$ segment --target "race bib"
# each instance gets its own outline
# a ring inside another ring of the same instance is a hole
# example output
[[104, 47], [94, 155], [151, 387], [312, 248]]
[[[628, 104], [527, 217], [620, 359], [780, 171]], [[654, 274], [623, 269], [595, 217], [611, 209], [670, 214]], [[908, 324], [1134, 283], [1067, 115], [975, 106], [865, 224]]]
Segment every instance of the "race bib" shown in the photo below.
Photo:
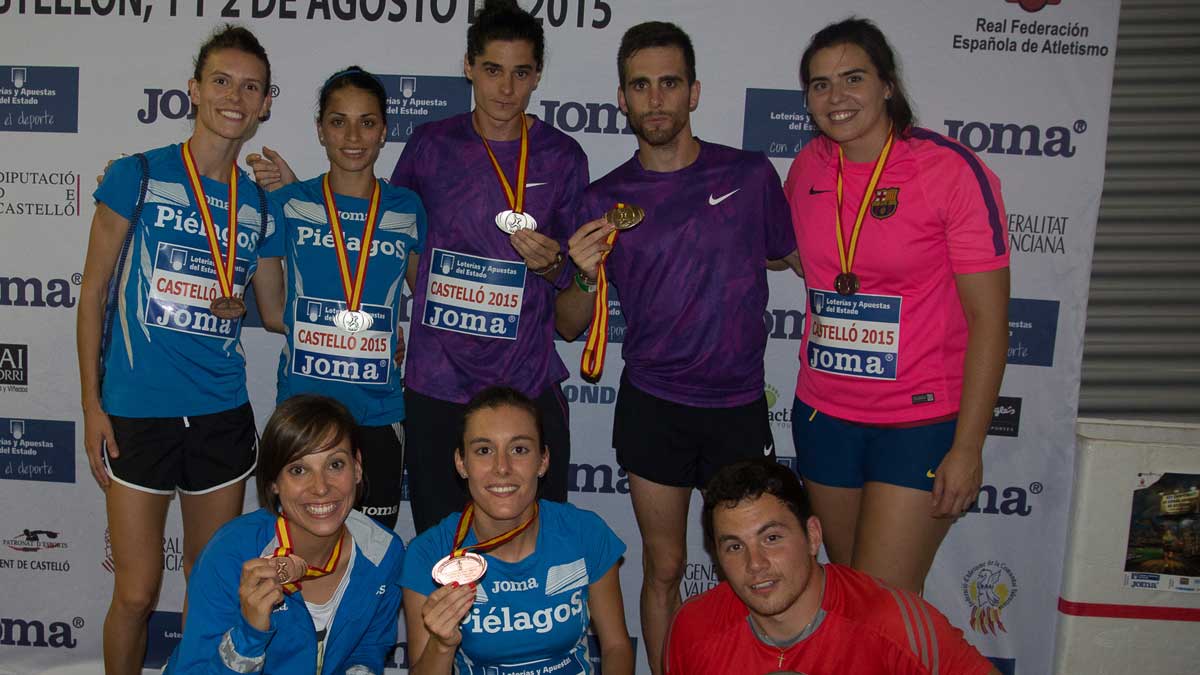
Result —
[[523, 262], [486, 258], [433, 248], [422, 322], [425, 326], [483, 337], [513, 340], [517, 339], [527, 265]]
[[395, 322], [392, 307], [362, 303], [360, 309], [371, 315], [372, 323], [369, 329], [354, 334], [343, 331], [334, 324], [333, 319], [339, 311], [346, 308], [345, 301], [300, 296], [296, 303], [292, 339], [292, 374], [301, 376], [360, 385], [385, 385], [389, 383], [393, 355]]
[[811, 369], [840, 376], [887, 380], [895, 380], [900, 342], [901, 296], [858, 294], [844, 296], [830, 290], [809, 289], [809, 331], [806, 358]]
[[506, 664], [470, 667], [471, 675], [477, 674], [482, 675], [588, 675], [589, 672], [576, 654], [573, 653], [561, 658], [545, 659], [518, 664]]
[[[147, 326], [178, 331], [200, 336], [227, 339], [235, 338], [238, 334], [241, 318], [228, 320], [217, 317], [209, 309], [210, 303], [221, 294], [211, 254], [208, 250], [192, 248], [159, 241], [154, 259], [149, 296], [144, 321]], [[233, 291], [236, 296], [243, 297], [249, 260], [236, 258]]]

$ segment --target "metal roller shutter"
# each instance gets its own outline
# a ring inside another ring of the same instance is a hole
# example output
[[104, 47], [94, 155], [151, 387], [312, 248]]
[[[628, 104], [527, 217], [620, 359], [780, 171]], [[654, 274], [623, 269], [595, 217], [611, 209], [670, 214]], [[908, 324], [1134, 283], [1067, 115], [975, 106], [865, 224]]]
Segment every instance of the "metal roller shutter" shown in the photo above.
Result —
[[1123, 0], [1120, 15], [1104, 188], [1100, 207], [1087, 317], [1079, 409], [1079, 416], [1195, 421], [1200, 418], [1200, 3], [1195, 0]]

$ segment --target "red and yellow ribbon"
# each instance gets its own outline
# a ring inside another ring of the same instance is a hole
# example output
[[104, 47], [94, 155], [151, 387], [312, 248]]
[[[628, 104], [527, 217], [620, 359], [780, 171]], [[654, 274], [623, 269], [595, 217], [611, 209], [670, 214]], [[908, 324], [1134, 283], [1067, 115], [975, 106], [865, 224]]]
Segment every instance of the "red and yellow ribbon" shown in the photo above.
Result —
[[851, 272], [857, 247], [859, 235], [874, 192], [882, 173], [893, 145], [894, 135], [890, 128], [886, 142], [876, 162], [857, 214], [849, 245], [845, 244], [842, 224], [844, 157], [843, 149], [838, 144], [838, 168], [836, 190], [836, 211], [835, 216], [836, 234], [841, 272], [847, 274]]
[[[608, 338], [608, 284], [604, 263], [615, 244], [619, 230], [614, 229], [608, 236], [605, 241], [610, 248], [602, 256], [597, 269], [597, 288], [594, 300], [593, 314], [589, 330], [589, 334], [581, 360], [581, 372], [584, 377], [593, 381], [598, 380], [602, 373], [606, 354]], [[625, 203], [617, 203], [617, 209], [624, 208]]]
[[517, 183], [515, 191], [509, 182], [487, 140], [482, 133], [480, 135], [494, 170], [505, 193], [509, 208], [516, 213], [523, 213], [529, 145], [525, 114], [521, 112], [521, 118], [520, 153], [519, 151]]
[[[309, 564], [304, 576], [306, 580], [310, 578], [317, 578], [328, 575], [336, 568], [342, 545], [344, 535], [338, 538], [328, 560], [318, 568]], [[289, 525], [285, 518], [281, 516], [276, 521], [276, 533], [279, 544], [274, 553], [274, 557], [285, 557], [293, 552], [292, 540], [290, 534]], [[282, 585], [285, 593], [290, 594], [300, 590], [303, 579]]]
[[227, 260], [221, 256], [219, 238], [206, 198], [190, 147], [190, 141], [184, 141], [181, 153], [189, 184], [204, 226], [220, 289], [223, 297], [233, 297], [233, 283], [236, 259], [237, 241], [237, 170], [236, 163], [232, 164], [229, 183]]
[[377, 224], [381, 194], [379, 181], [375, 180], [363, 234], [361, 238], [359, 256], [353, 278], [351, 274], [345, 237], [329, 180], [329, 174], [325, 173], [322, 182], [322, 187], [326, 212], [334, 237], [336, 254], [348, 311], [357, 311], [360, 307], [371, 245]]
[[473, 523], [474, 507], [473, 502], [468, 504], [463, 511], [456, 527], [452, 553], [449, 557], [456, 558], [473, 551], [486, 552], [512, 540], [530, 527], [536, 521], [539, 511], [538, 503], [534, 501], [532, 514], [525, 522], [513, 529], [501, 534], [470, 546], [463, 547], [462, 545]]

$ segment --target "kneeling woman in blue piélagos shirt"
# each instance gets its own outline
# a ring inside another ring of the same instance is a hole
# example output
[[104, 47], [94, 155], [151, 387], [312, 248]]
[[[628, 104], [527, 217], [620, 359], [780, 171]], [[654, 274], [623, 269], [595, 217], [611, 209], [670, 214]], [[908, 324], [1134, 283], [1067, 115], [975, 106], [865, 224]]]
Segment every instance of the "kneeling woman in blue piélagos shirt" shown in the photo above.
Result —
[[[472, 500], [463, 514], [453, 514], [412, 541], [402, 577], [411, 675], [509, 675], [532, 672], [594, 675], [599, 672], [591, 660], [599, 655], [605, 675], [633, 675], [633, 653], [626, 628], [617, 565], [626, 547], [598, 515], [569, 505], [537, 499], [540, 478], [546, 473], [551, 455], [542, 440], [537, 404], [512, 388], [493, 387], [476, 394], [464, 411], [460, 446], [450, 460], [466, 483]], [[590, 652], [588, 624], [592, 622], [601, 654]], [[456, 567], [484, 574], [446, 574]], [[435, 566], [444, 585], [438, 586], [433, 576]], [[456, 564], [457, 556], [472, 561]]]
[[[188, 590], [188, 614], [182, 641], [169, 662], [166, 673], [330, 673], [360, 675], [383, 673], [386, 656], [395, 643], [401, 594], [399, 580], [405, 549], [399, 537], [353, 509], [362, 489], [362, 468], [354, 440], [355, 420], [341, 404], [326, 397], [301, 394], [282, 403], [271, 416], [262, 439], [257, 486], [263, 508], [229, 522], [212, 539], [196, 564]], [[280, 583], [293, 568], [305, 574], [293, 583]]]

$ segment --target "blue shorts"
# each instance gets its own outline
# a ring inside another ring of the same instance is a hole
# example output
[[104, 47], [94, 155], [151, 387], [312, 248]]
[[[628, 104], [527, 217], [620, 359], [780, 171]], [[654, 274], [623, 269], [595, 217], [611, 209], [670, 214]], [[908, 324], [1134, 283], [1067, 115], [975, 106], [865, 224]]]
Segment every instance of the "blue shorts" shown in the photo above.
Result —
[[956, 427], [956, 419], [911, 427], [878, 427], [850, 422], [827, 415], [796, 399], [793, 406], [792, 431], [797, 456], [798, 470], [803, 479], [831, 487], [860, 488], [867, 482], [879, 482], [932, 492], [935, 471], [952, 445]]

